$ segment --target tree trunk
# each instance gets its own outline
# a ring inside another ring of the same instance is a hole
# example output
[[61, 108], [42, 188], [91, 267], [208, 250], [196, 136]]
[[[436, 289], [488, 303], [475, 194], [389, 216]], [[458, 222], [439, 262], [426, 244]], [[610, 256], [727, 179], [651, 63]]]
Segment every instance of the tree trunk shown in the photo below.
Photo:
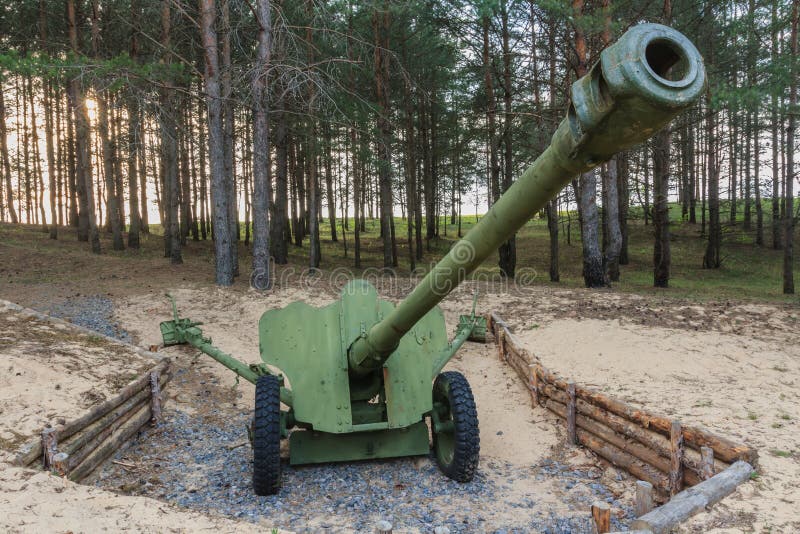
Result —
[[[513, 118], [511, 107], [512, 103], [511, 70], [511, 52], [509, 44], [508, 11], [506, 0], [501, 0], [500, 6], [501, 10], [503, 60], [504, 126], [503, 136], [504, 150], [504, 165], [502, 189], [503, 194], [511, 187], [513, 180], [512, 122]], [[512, 237], [499, 247], [499, 265], [501, 276], [513, 279], [515, 275], [516, 259], [516, 247], [515, 236]]]
[[[784, 248], [783, 277], [783, 294], [794, 294], [793, 263], [793, 243], [794, 221], [795, 217], [793, 199], [793, 184], [795, 179], [794, 160], [795, 132], [796, 126], [798, 82], [795, 61], [791, 70], [788, 109], [789, 113], [786, 137], [786, 178]], [[792, 6], [791, 32], [790, 37], [791, 57], [796, 59], [798, 55], [798, 22], [800, 7], [800, 0], [793, 0]]]
[[[119, 202], [123, 193], [117, 189], [115, 166], [117, 156], [116, 145], [116, 140], [113, 136], [113, 127], [110, 134], [109, 126], [113, 124], [108, 112], [108, 101], [109, 95], [101, 89], [95, 89], [95, 98], [97, 105], [97, 123], [101, 146], [103, 176], [105, 180], [107, 209], [107, 223], [112, 233], [112, 249], [117, 250], [124, 250], [124, 244], [120, 219], [120, 207]], [[100, 30], [100, 23], [99, 0], [92, 0], [92, 50], [94, 58], [99, 61], [101, 58], [99, 50]]]
[[336, 223], [336, 206], [332, 172], [332, 138], [330, 126], [327, 122], [324, 128], [325, 136], [325, 147], [324, 151], [326, 191], [326, 201], [328, 214], [328, 218], [331, 230], [331, 242], [338, 242]]
[[307, 190], [307, 202], [308, 214], [306, 220], [308, 226], [309, 244], [309, 267], [313, 270], [318, 269], [321, 261], [321, 253], [319, 237], [319, 222], [318, 199], [319, 193], [318, 180], [318, 163], [316, 137], [317, 133], [316, 118], [309, 117], [308, 134], [305, 145], [306, 149], [305, 161], [306, 169], [305, 175], [308, 181]]
[[[406, 145], [404, 162], [405, 166], [407, 218], [407, 241], [409, 264], [409, 270], [413, 273], [416, 268], [416, 256], [414, 248], [414, 230], [416, 223], [416, 212], [418, 208], [416, 205], [417, 173], [416, 143], [414, 133], [414, 116], [411, 93], [411, 80], [405, 79], [403, 86], [403, 103], [405, 114], [405, 139]], [[403, 33], [402, 54], [403, 63], [407, 65], [406, 32]]]
[[[772, 157], [772, 219], [771, 223], [772, 235], [772, 248], [776, 250], [781, 249], [781, 230], [780, 201], [781, 191], [779, 147], [779, 128], [780, 130], [778, 96], [774, 91], [771, 98]], [[778, 20], [777, 9], [778, 1], [772, 1], [772, 16], [771, 21], [772, 29], [772, 48], [771, 50], [773, 63], [777, 61], [779, 52], [778, 39]]]
[[708, 173], [708, 211], [709, 215], [708, 228], [708, 240], [703, 262], [703, 268], [719, 268], [721, 264], [720, 254], [721, 240], [720, 212], [719, 201], [719, 172], [717, 164], [716, 143], [716, 136], [714, 120], [714, 112], [710, 105], [710, 90], [707, 88], [707, 114], [706, 119], [707, 153], [708, 161], [707, 165]]
[[669, 236], [669, 206], [668, 202], [669, 180], [669, 156], [670, 134], [667, 128], [656, 134], [653, 145], [653, 173], [654, 177], [653, 196], [654, 205], [653, 222], [655, 239], [653, 253], [653, 273], [654, 287], [669, 287], [669, 282], [671, 258]]
[[[620, 225], [618, 180], [619, 182], [618, 156], [614, 155], [605, 165], [601, 176], [603, 180], [603, 202], [604, 246], [603, 255], [604, 275], [606, 283], [619, 280], [619, 261], [622, 245], [622, 237]], [[611, 44], [611, 19], [610, 0], [603, 0], [602, 5], [605, 25], [602, 35], [602, 40], [605, 47]]]
[[269, 261], [269, 224], [270, 176], [270, 154], [267, 87], [270, 62], [271, 34], [271, 13], [269, 0], [257, 0], [257, 14], [259, 27], [252, 85], [253, 89], [253, 225], [253, 274], [251, 278], [251, 285], [258, 290], [265, 290], [271, 287], [271, 281]]
[[274, 139], [276, 151], [275, 186], [275, 199], [271, 209], [273, 215], [270, 226], [271, 235], [269, 245], [269, 249], [276, 264], [286, 264], [288, 260], [288, 253], [287, 244], [290, 238], [286, 233], [287, 223], [288, 190], [287, 183], [288, 164], [287, 153], [287, 120], [282, 97], [278, 95], [275, 112], [275, 135]]
[[[49, 228], [49, 237], [56, 240], [58, 236], [57, 185], [57, 176], [55, 152], [53, 137], [53, 116], [52, 93], [49, 80], [44, 79], [42, 88], [44, 96], [45, 133], [47, 166], [48, 170], [49, 186], [49, 201], [51, 221]], [[44, 18], [42, 16], [41, 31], [42, 44], [46, 43], [46, 36]], [[44, 4], [42, 0], [40, 3], [41, 12], [44, 13]]]
[[497, 201], [500, 195], [500, 186], [499, 182], [500, 168], [498, 160], [498, 141], [496, 137], [496, 102], [493, 83], [494, 75], [490, 57], [490, 47], [489, 30], [490, 20], [488, 16], [482, 17], [482, 29], [483, 43], [482, 56], [484, 80], [484, 88], [486, 92], [487, 106], [486, 117], [487, 115], [487, 136], [489, 148], [490, 181], [489, 183], [490, 191], [489, 195], [492, 204]]
[[629, 265], [629, 241], [628, 218], [628, 211], [630, 202], [629, 181], [629, 152], [624, 152], [616, 155], [617, 169], [618, 212], [619, 216], [620, 240], [620, 249], [618, 261], [620, 265]]
[[388, 1], [386, 1], [380, 10], [376, 9], [372, 17], [372, 21], [375, 40], [374, 66], [376, 99], [379, 106], [377, 122], [379, 132], [377, 161], [378, 167], [380, 204], [381, 232], [383, 239], [383, 268], [390, 268], [396, 265], [396, 246], [392, 229], [392, 211], [393, 206], [391, 170], [391, 132], [389, 93], [389, 71], [388, 58], [390, 23], [390, 14]]
[[188, 138], [191, 134], [190, 129], [191, 125], [187, 111], [188, 106], [185, 100], [181, 98], [178, 105], [179, 109], [178, 113], [181, 118], [178, 130], [178, 142], [177, 142], [179, 158], [178, 165], [179, 170], [178, 177], [178, 190], [180, 219], [179, 230], [179, 239], [182, 247], [186, 245], [190, 230], [192, 216], [191, 205], [191, 182], [188, 147]]
[[139, 250], [140, 246], [141, 218], [139, 208], [138, 165], [139, 152], [141, 145], [141, 139], [138, 138], [139, 128], [140, 114], [137, 101], [132, 98], [129, 103], [128, 108], [128, 150], [127, 169], [129, 189], [129, 203], [130, 223], [128, 235], [128, 247]]
[[753, 184], [755, 196], [756, 220], [756, 233], [755, 240], [757, 246], [764, 246], [763, 210], [760, 186], [760, 144], [759, 140], [760, 134], [760, 127], [758, 109], [753, 112], [752, 120], [753, 136], [753, 159]]
[[[161, 113], [159, 118], [161, 137], [161, 147], [163, 171], [163, 185], [162, 202], [165, 214], [164, 239], [165, 257], [169, 257], [172, 264], [181, 264], [182, 260], [179, 221], [179, 187], [178, 164], [177, 114], [174, 91], [171, 86], [173, 81], [169, 80], [159, 90], [160, 109]], [[171, 15], [170, 10], [171, 0], [162, 0], [161, 23], [161, 44], [164, 55], [162, 60], [164, 64], [170, 65], [172, 61], [171, 52]]]
[[606, 164], [606, 170], [602, 173], [603, 181], [603, 210], [607, 239], [604, 243], [604, 271], [607, 282], [618, 282], [620, 277], [619, 261], [622, 244], [622, 234], [620, 228], [619, 200], [618, 187], [619, 182], [618, 157], [614, 155]]
[[97, 90], [96, 98], [98, 114], [98, 127], [102, 148], [103, 169], [106, 187], [107, 201], [107, 218], [112, 230], [112, 249], [117, 250], [124, 250], [124, 244], [120, 222], [119, 203], [120, 196], [116, 189], [114, 162], [116, 155], [115, 141], [111, 139], [109, 132], [110, 117], [108, 113], [107, 94]]
[[[135, 249], [140, 249], [140, 236], [142, 225], [141, 214], [139, 204], [139, 183], [138, 164], [139, 154], [143, 141], [139, 136], [140, 124], [140, 112], [139, 103], [135, 96], [130, 96], [128, 102], [127, 110], [128, 114], [128, 149], [127, 168], [129, 191], [129, 206], [130, 222], [128, 236], [128, 247]], [[133, 62], [138, 62], [138, 35], [140, 31], [140, 9], [139, 0], [132, 0], [130, 8], [130, 20], [132, 27], [129, 55]]]
[[138, 164], [139, 180], [140, 200], [141, 230], [143, 234], [150, 234], [148, 206], [147, 183], [147, 145], [146, 130], [145, 126], [146, 118], [142, 109], [140, 107], [139, 114], [138, 148], [139, 158]]
[[[583, 260], [583, 276], [586, 287], [602, 287], [606, 285], [602, 258], [599, 241], [599, 216], [596, 201], [596, 174], [594, 170], [581, 174], [578, 199], [581, 225]], [[586, 59], [587, 55], [586, 41], [581, 26], [576, 24], [574, 42], [577, 59], [575, 67], [576, 79], [581, 77], [587, 73]], [[572, 0], [572, 7], [574, 14], [578, 18], [582, 16], [584, 0]]]
[[[653, 197], [654, 207], [653, 222], [655, 238], [653, 252], [653, 273], [654, 287], [661, 287], [665, 288], [669, 286], [670, 270], [671, 263], [669, 219], [669, 197], [670, 147], [671, 140], [669, 126], [665, 126], [663, 130], [657, 133], [653, 141]], [[663, 9], [663, 24], [670, 25], [672, 16], [671, 9], [671, 0], [664, 0]]]
[[[321, 261], [321, 252], [319, 230], [319, 204], [318, 149], [317, 137], [318, 133], [317, 120], [314, 115], [313, 105], [316, 99], [316, 90], [314, 84], [309, 84], [308, 102], [309, 112], [307, 136], [305, 146], [307, 147], [306, 160], [307, 169], [306, 176], [308, 180], [308, 212], [307, 221], [309, 233], [309, 267], [313, 270], [318, 269]], [[310, 66], [315, 61], [314, 46], [314, 35], [311, 28], [313, 24], [313, 0], [306, 0], [305, 6], [307, 19], [306, 33], [307, 61]]]
[[221, 95], [217, 35], [215, 27], [216, 9], [214, 0], [198, 0], [201, 18], [201, 34], [204, 51], [205, 67], [204, 79], [208, 113], [209, 156], [211, 176], [211, 192], [213, 208], [214, 226], [215, 272], [217, 285], [232, 286], [234, 276], [231, 240], [232, 242], [230, 219], [228, 206], [229, 198], [226, 182], [222, 114], [222, 102]]
[[11, 179], [11, 168], [9, 154], [7, 144], [7, 130], [6, 126], [7, 122], [5, 107], [4, 92], [2, 86], [0, 86], [0, 157], [2, 158], [3, 180], [5, 184], [5, 199], [11, 223], [16, 224], [19, 222], [17, 212], [14, 205], [13, 190]]
[[[75, 130], [76, 180], [80, 206], [78, 218], [78, 240], [83, 241], [90, 241], [93, 253], [101, 253], [99, 235], [95, 218], [94, 191], [92, 176], [89, 119], [85, 100], [85, 96], [80, 78], [76, 76], [70, 80], [70, 102], [74, 119]], [[71, 50], [76, 56], [80, 55], [78, 39], [74, 0], [67, 0], [67, 15]]]
[[431, 240], [436, 236], [435, 215], [436, 208], [435, 195], [435, 190], [432, 173], [430, 137], [430, 130], [429, 126], [431, 117], [428, 111], [431, 105], [429, 94], [425, 98], [420, 111], [420, 116], [421, 144], [423, 152], [423, 185], [425, 204], [426, 244], [427, 250], [431, 251]]
[[221, 79], [223, 103], [224, 153], [224, 159], [226, 180], [225, 185], [227, 189], [228, 201], [227, 206], [229, 210], [228, 220], [230, 227], [230, 240], [229, 245], [231, 249], [230, 255], [234, 277], [239, 276], [238, 245], [240, 232], [238, 208], [237, 180], [235, 154], [235, 121], [232, 80], [231, 49], [230, 0], [221, 0], [221, 25], [222, 59]]
[[697, 163], [695, 155], [695, 129], [694, 124], [695, 113], [691, 112], [688, 120], [686, 146], [687, 150], [687, 156], [689, 175], [689, 220], [690, 224], [697, 224], [696, 212], [697, 190]]

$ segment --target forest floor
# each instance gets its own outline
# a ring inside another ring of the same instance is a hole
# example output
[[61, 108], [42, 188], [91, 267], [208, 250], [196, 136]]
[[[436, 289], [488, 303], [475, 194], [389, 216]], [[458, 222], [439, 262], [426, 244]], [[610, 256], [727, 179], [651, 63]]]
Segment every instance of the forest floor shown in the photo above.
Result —
[[[475, 390], [481, 424], [482, 461], [477, 481], [462, 487], [442, 477], [427, 458], [286, 469], [286, 494], [276, 498], [253, 498], [249, 488], [249, 453], [243, 428], [252, 407], [252, 389], [246, 382], [236, 386], [230, 371], [182, 346], [164, 350], [179, 366], [167, 406], [168, 422], [119, 454], [137, 468], [110, 467], [98, 475], [94, 484], [126, 494], [155, 497], [195, 510], [217, 512], [251, 521], [268, 514], [279, 526], [293, 530], [373, 526], [375, 519], [391, 519], [400, 531], [426, 530], [443, 524], [455, 531], [583, 532], [588, 524], [588, 507], [594, 499], [612, 503], [616, 525], [628, 524], [633, 496], [633, 481], [579, 449], [564, 449], [561, 427], [543, 408], [531, 409], [525, 390], [511, 372], [498, 363], [492, 346], [467, 343], [449, 366], [466, 374]], [[760, 475], [710, 513], [702, 514], [684, 529], [696, 532], [794, 532], [800, 527], [793, 511], [800, 500], [800, 444], [797, 440], [800, 367], [800, 312], [795, 301], [757, 288], [739, 289], [736, 276], [719, 274], [709, 289], [698, 292], [678, 288], [656, 292], [622, 284], [611, 290], [584, 290], [567, 275], [563, 287], [536, 282], [509, 287], [481, 283], [480, 310], [500, 312], [548, 368], [652, 409], [698, 423], [757, 447], [761, 458]], [[184, 315], [206, 322], [206, 330], [220, 347], [249, 361], [257, 358], [256, 322], [263, 311], [299, 299], [318, 305], [335, 299], [343, 261], [330, 256], [319, 278], [302, 275], [302, 251], [292, 250], [294, 263], [276, 270], [276, 288], [265, 296], [248, 288], [246, 279], [225, 290], [213, 286], [213, 260], [208, 243], [187, 243], [184, 266], [171, 266], [161, 257], [159, 236], [146, 237], [144, 250], [93, 255], [68, 232], [56, 243], [36, 229], [0, 225], [0, 297], [81, 322], [97, 308], [100, 297], [114, 303], [108, 321], [143, 347], [160, 343], [157, 323], [170, 315], [164, 292], [173, 292]], [[442, 303], [449, 330], [454, 328], [458, 313], [469, 310], [472, 282]], [[384, 298], [400, 299], [414, 283], [405, 277], [373, 279]], [[533, 239], [517, 241], [522, 252], [540, 246]], [[567, 274], [580, 268], [574, 258], [561, 264]], [[746, 261], [733, 249], [728, 266]], [[760, 288], [781, 282], [770, 275]], [[245, 274], [250, 260], [244, 252], [241, 259]], [[633, 266], [622, 278], [633, 279]], [[378, 261], [368, 253], [367, 266]], [[773, 250], [752, 254], [769, 257]]]

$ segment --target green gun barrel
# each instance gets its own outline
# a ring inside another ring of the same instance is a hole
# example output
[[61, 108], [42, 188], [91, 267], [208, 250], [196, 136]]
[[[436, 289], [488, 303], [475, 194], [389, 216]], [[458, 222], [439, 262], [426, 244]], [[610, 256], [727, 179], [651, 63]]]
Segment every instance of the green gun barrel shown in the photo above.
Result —
[[702, 58], [692, 43], [678, 31], [659, 24], [643, 24], [631, 28], [614, 44], [602, 52], [599, 60], [585, 76], [572, 84], [570, 108], [552, 138], [550, 145], [492, 207], [473, 229], [433, 268], [409, 296], [381, 321], [373, 326], [349, 347], [348, 358], [351, 374], [366, 374], [381, 366], [397, 347], [401, 338], [428, 312], [434, 307], [576, 176], [592, 169], [622, 150], [647, 140], [698, 99], [705, 87], [705, 71]]

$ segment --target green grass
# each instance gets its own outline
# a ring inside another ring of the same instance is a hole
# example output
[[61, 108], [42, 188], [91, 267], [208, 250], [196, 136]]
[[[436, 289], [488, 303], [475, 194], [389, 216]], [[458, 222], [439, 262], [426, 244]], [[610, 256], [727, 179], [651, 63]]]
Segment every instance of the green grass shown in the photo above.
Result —
[[[681, 221], [680, 206], [673, 204], [670, 208], [671, 219], [671, 276], [669, 289], [654, 289], [652, 280], [653, 229], [640, 218], [641, 210], [632, 210], [629, 225], [629, 264], [621, 267], [620, 281], [612, 286], [619, 291], [695, 300], [726, 299], [797, 303], [797, 297], [782, 295], [782, 271], [783, 251], [754, 245], [754, 231], [744, 231], [741, 224], [725, 225], [722, 249], [722, 267], [718, 269], [702, 269], [702, 260], [706, 242], [699, 225]], [[517, 233], [517, 270], [535, 275], [533, 285], [575, 288], [583, 286], [580, 233], [576, 214], [563, 212], [561, 216], [559, 258], [561, 282], [549, 282], [549, 236], [545, 220], [537, 215]], [[52, 261], [76, 260], [88, 261], [86, 243], [76, 243], [73, 230], [62, 230], [61, 244], [56, 244], [36, 227], [1, 224], [0, 229], [0, 246], [15, 247], [47, 256], [52, 254]], [[353, 269], [353, 222], [350, 218], [347, 231], [342, 232], [341, 221], [337, 220], [338, 242], [332, 242], [327, 219], [320, 226], [322, 260], [320, 267], [324, 272], [346, 267], [359, 276], [360, 271]], [[160, 265], [163, 252], [160, 225], [151, 225], [151, 235], [143, 237], [141, 250], [111, 251], [108, 234], [102, 233], [104, 255], [126, 262], [143, 260]], [[424, 259], [416, 265], [419, 272], [427, 271], [457, 241], [458, 227], [443, 216], [440, 221], [440, 236], [424, 244]], [[362, 269], [380, 269], [384, 266], [378, 219], [368, 219], [361, 240]], [[213, 277], [213, 247], [210, 241], [193, 242], [190, 237], [184, 248], [184, 260], [199, 272], [208, 272], [207, 279]], [[395, 221], [399, 265], [396, 271], [401, 275], [408, 275], [407, 221], [398, 217]], [[289, 246], [289, 267], [299, 271], [308, 265], [309, 246], [307, 238], [301, 247]], [[39, 273], [20, 267], [17, 282], [33, 282], [45, 276], [58, 280], [61, 275], [55, 269], [42, 269]], [[499, 278], [497, 256], [493, 255], [476, 270], [477, 275]], [[242, 242], [239, 255], [245, 282], [251, 260], [248, 248]], [[474, 214], [462, 217], [462, 234], [468, 232], [479, 220]], [[770, 243], [770, 208], [767, 201], [765, 212], [765, 238]], [[795, 271], [800, 274], [800, 253], [795, 253]], [[722, 214], [726, 217], [730, 210], [723, 205]], [[797, 251], [800, 239], [795, 235]], [[343, 251], [346, 239], [348, 252]]]
[[[797, 302], [795, 298], [782, 295], [782, 271], [783, 251], [754, 246], [755, 231], [745, 232], [740, 225], [725, 227], [722, 249], [722, 267], [718, 269], [702, 269], [702, 260], [707, 240], [701, 234], [700, 224], [695, 225], [680, 221], [680, 205], [671, 205], [671, 253], [672, 257], [670, 287], [666, 290], [653, 288], [652, 262], [653, 245], [652, 226], [645, 226], [642, 219], [630, 219], [629, 265], [622, 266], [620, 282], [613, 285], [617, 290], [648, 294], [669, 295], [700, 300], [722, 298]], [[517, 268], [533, 269], [537, 274], [535, 284], [554, 285], [548, 280], [549, 258], [549, 236], [545, 220], [536, 216], [517, 233]], [[570, 244], [567, 244], [567, 213], [562, 213], [559, 260], [561, 279], [560, 286], [579, 287], [583, 286], [579, 228], [576, 214], [571, 213]], [[330, 228], [327, 222], [321, 225], [323, 268], [350, 266], [352, 258], [352, 219], [347, 234], [350, 257], [344, 258], [341, 245], [329, 242]], [[382, 264], [381, 242], [378, 235], [378, 220], [367, 221], [367, 232], [362, 237], [362, 260], [365, 267], [381, 268]], [[423, 268], [446, 252], [457, 238], [457, 225], [441, 224], [440, 238], [429, 243], [430, 253], [426, 252]], [[395, 221], [400, 272], [408, 270], [408, 251], [406, 245], [407, 222], [397, 217]], [[487, 260], [476, 272], [485, 275], [499, 275], [496, 256]], [[474, 215], [462, 217], [462, 233], [466, 233], [477, 222]], [[293, 257], [302, 262], [307, 256], [307, 244], [302, 251], [294, 249]], [[769, 216], [765, 213], [765, 238], [770, 242]], [[339, 221], [337, 230], [341, 242], [342, 234]], [[800, 265], [796, 254], [795, 265]]]

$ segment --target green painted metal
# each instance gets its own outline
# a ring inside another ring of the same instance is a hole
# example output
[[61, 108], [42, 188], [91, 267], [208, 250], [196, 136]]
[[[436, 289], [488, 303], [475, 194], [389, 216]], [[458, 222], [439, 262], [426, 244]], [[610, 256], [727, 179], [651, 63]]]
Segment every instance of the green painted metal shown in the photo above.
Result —
[[296, 431], [291, 433], [289, 445], [290, 455], [290, 463], [294, 465], [342, 461], [350, 461], [409, 456], [426, 455], [430, 449], [428, 428], [424, 420], [403, 428], [342, 434], [308, 431]]
[[259, 322], [259, 350], [263, 364], [247, 365], [214, 347], [194, 322], [179, 318], [173, 299], [174, 320], [160, 324], [165, 344], [190, 343], [252, 383], [265, 373], [280, 371], [287, 382], [281, 390], [281, 400], [290, 407], [285, 413], [286, 431], [295, 426], [304, 429], [289, 433], [292, 464], [424, 454], [428, 451], [428, 431], [424, 419], [431, 416], [435, 428], [445, 435], [452, 424], [433, 407], [432, 381], [467, 339], [486, 339], [486, 318], [475, 316], [475, 301], [471, 315], [461, 315], [454, 339], [448, 343], [443, 314], [436, 305], [578, 174], [590, 170], [618, 152], [647, 139], [697, 100], [704, 88], [705, 74], [702, 59], [693, 45], [679, 32], [658, 24], [644, 24], [632, 28], [613, 45], [606, 49], [587, 75], [572, 84], [571, 104], [550, 145], [464, 238], [457, 243], [399, 306], [379, 298], [375, 289], [367, 281], [355, 280], [345, 286], [338, 301], [320, 309], [301, 302], [265, 312]]
[[[174, 298], [168, 293], [167, 297], [172, 301], [173, 320], [160, 323], [160, 329], [165, 347], [180, 344], [189, 344], [208, 355], [246, 380], [254, 384], [259, 377], [270, 372], [264, 364], [246, 364], [213, 346], [211, 338], [204, 336], [202, 330], [198, 327], [204, 323], [179, 317], [176, 304]], [[282, 386], [281, 391], [281, 401], [288, 406], [292, 406], [293, 400], [291, 391]]]
[[[587, 75], [572, 84], [571, 103], [567, 116], [558, 127], [548, 148], [499, 199], [479, 222], [426, 276], [410, 295], [383, 320], [373, 326], [349, 348], [348, 357], [352, 368], [363, 373], [380, 366], [393, 352], [400, 338], [424, 315], [492, 254], [577, 175], [587, 171], [610, 159], [614, 154], [647, 139], [696, 101], [704, 89], [705, 73], [701, 56], [691, 42], [676, 30], [657, 24], [643, 24], [631, 28], [614, 44], [602, 52], [600, 60]], [[676, 63], [681, 72], [678, 80], [670, 81], [669, 69]]]
[[[431, 408], [431, 371], [435, 358], [449, 347], [442, 311], [437, 308], [424, 315], [401, 340], [395, 352], [378, 371], [366, 376], [350, 376], [346, 349], [370, 327], [392, 311], [394, 305], [379, 298], [374, 287], [364, 280], [353, 280], [342, 289], [340, 300], [322, 308], [316, 308], [299, 301], [282, 308], [265, 312], [259, 321], [260, 356], [267, 363], [280, 369], [294, 392], [304, 392], [295, 395], [293, 407], [295, 420], [312, 426], [315, 430], [333, 433], [343, 433], [376, 428], [375, 422], [368, 427], [354, 420], [353, 404], [367, 401], [379, 395], [385, 399], [386, 419], [377, 425], [381, 428], [401, 428], [418, 422]], [[353, 395], [358, 389], [367, 393], [354, 400]]]

